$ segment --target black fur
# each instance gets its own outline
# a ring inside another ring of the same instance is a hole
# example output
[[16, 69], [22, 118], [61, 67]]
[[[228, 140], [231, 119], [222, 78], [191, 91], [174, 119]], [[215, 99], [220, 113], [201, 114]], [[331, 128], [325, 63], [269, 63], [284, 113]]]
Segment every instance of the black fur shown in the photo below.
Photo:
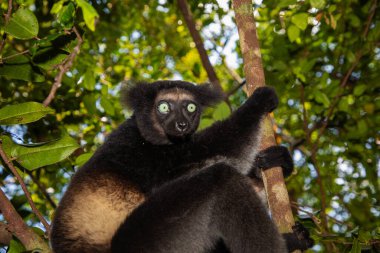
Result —
[[[260, 128], [261, 118], [277, 107], [278, 100], [273, 88], [258, 88], [247, 101], [226, 120], [217, 122], [210, 127], [194, 134], [190, 133], [179, 142], [171, 142], [169, 138], [155, 127], [155, 100], [157, 95], [164, 90], [177, 90], [193, 95], [195, 103], [203, 107], [219, 101], [222, 96], [207, 86], [196, 86], [190, 83], [179, 81], [159, 81], [151, 84], [142, 83], [129, 89], [126, 94], [126, 102], [134, 111], [134, 115], [118, 127], [85, 165], [76, 174], [56, 212], [51, 236], [53, 249], [57, 253], [111, 252], [110, 242], [95, 243], [89, 240], [98, 237], [90, 225], [95, 220], [107, 223], [102, 212], [96, 213], [96, 207], [93, 212], [79, 205], [92, 195], [96, 198], [106, 191], [110, 193], [103, 201], [112, 208], [123, 208], [123, 204], [127, 205], [129, 200], [123, 197], [130, 192], [128, 186], [133, 186], [148, 198], [125, 219], [113, 237], [112, 244], [112, 252], [227, 252], [286, 252], [286, 246], [284, 238], [278, 233], [265, 208], [251, 187], [247, 176], [259, 177], [261, 169], [265, 169], [269, 166], [283, 166], [285, 174], [289, 174], [293, 167], [289, 154], [279, 147], [256, 153], [260, 138]], [[70, 222], [78, 214], [86, 213], [81, 221]], [[304, 238], [287, 236], [285, 239], [305, 241]], [[90, 195], [83, 195], [85, 186], [90, 189]], [[270, 160], [272, 152], [274, 159]], [[80, 194], [80, 201], [76, 201]], [[114, 217], [121, 218], [114, 213]]]

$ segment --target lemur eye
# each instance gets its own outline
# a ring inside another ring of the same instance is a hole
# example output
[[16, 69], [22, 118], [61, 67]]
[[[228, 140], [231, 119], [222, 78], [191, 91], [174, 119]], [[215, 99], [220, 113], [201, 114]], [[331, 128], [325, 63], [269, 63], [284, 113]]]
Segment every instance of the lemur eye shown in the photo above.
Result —
[[158, 106], [158, 111], [163, 114], [168, 114], [170, 110], [170, 107], [168, 103], [164, 101], [162, 102], [160, 102]]
[[196, 111], [196, 107], [197, 108], [195, 104], [191, 103], [190, 102], [187, 106], [187, 110], [192, 113]]

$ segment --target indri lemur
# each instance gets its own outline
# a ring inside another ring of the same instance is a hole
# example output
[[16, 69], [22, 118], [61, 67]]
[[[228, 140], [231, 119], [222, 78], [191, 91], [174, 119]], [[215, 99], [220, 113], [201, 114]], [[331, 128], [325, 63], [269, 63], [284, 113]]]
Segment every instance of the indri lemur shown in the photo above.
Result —
[[129, 89], [125, 100], [134, 112], [133, 116], [118, 127], [92, 157], [74, 176], [55, 214], [51, 235], [51, 242], [55, 253], [127, 253], [183, 253], [228, 252], [238, 253], [253, 252], [288, 252], [287, 245], [289, 249], [306, 249], [312, 244], [305, 229], [297, 226], [294, 233], [281, 236], [269, 216], [266, 209], [251, 186], [250, 177], [259, 179], [261, 174], [259, 170], [282, 165], [285, 176], [290, 174], [293, 168], [292, 159], [284, 147], [272, 147], [263, 151], [257, 151], [260, 140], [260, 122], [266, 114], [276, 108], [278, 100], [273, 88], [258, 88], [250, 98], [226, 120], [215, 123], [210, 127], [196, 133], [202, 109], [221, 100], [222, 96], [208, 85], [196, 85], [181, 81], [158, 81], [153, 83], [141, 83]]

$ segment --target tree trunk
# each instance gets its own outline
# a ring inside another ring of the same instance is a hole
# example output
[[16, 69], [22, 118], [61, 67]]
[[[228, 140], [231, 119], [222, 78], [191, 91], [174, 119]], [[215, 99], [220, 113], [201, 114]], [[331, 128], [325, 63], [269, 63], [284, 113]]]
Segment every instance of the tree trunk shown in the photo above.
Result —
[[[233, 0], [233, 6], [240, 39], [240, 44], [244, 62], [244, 71], [246, 78], [247, 91], [248, 95], [252, 94], [256, 88], [265, 85], [265, 78], [261, 58], [259, 42], [257, 37], [252, 5], [252, 0]], [[272, 217], [274, 221], [277, 225], [281, 233], [291, 232], [294, 224], [294, 219], [292, 213], [288, 195], [283, 176], [281, 167], [276, 167], [263, 172], [263, 179], [267, 195], [268, 202]], [[264, 122], [263, 137], [261, 146], [261, 150], [276, 144], [274, 137], [272, 123], [269, 116], [267, 116]]]

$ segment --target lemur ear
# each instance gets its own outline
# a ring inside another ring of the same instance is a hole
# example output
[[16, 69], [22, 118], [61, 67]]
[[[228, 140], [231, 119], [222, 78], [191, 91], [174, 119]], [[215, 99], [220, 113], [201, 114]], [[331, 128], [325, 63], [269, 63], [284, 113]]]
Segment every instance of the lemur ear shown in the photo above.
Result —
[[199, 103], [204, 107], [211, 106], [220, 102], [224, 99], [224, 93], [220, 90], [218, 90], [209, 83], [204, 84], [196, 85], [193, 91], [196, 98]]
[[128, 81], [122, 85], [120, 92], [120, 97], [122, 105], [126, 107], [135, 111], [148, 105], [153, 102], [157, 92], [155, 88], [151, 84], [147, 82], [140, 82]]

